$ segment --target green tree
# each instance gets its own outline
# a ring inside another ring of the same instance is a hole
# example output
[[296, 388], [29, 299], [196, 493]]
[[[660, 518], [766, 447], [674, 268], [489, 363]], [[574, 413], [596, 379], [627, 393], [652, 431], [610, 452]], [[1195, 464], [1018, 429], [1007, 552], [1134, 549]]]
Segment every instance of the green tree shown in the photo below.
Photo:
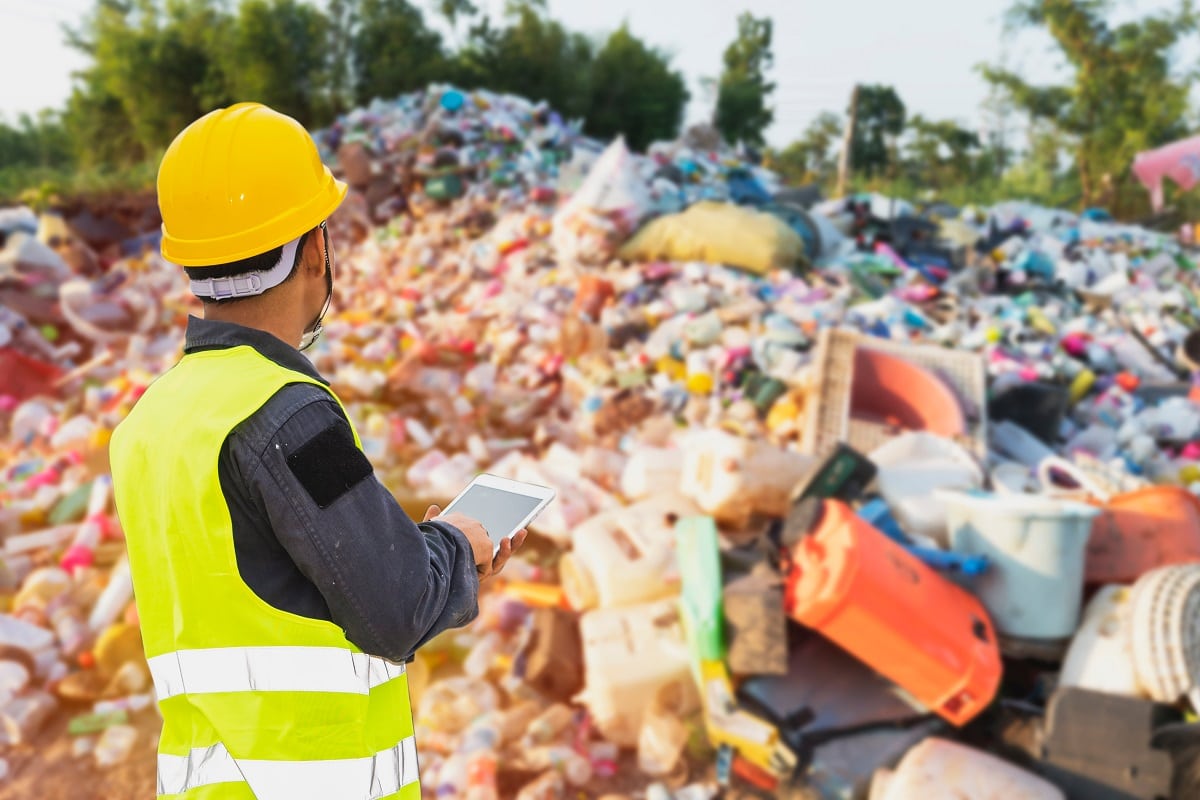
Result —
[[222, 62], [230, 91], [237, 100], [261, 102], [296, 119], [307, 127], [320, 127], [330, 120], [330, 101], [325, 86], [328, 59], [325, 50], [329, 20], [315, 7], [292, 0], [243, 0], [239, 9], [233, 37]]
[[978, 134], [960, 127], [956, 122], [948, 120], [932, 121], [918, 114], [908, 122], [908, 129], [911, 135], [906, 147], [907, 167], [912, 178], [927, 188], [942, 188], [969, 182], [975, 177], [972, 154], [982, 148]]
[[1158, 146], [1186, 134], [1188, 82], [1172, 74], [1172, 56], [1179, 42], [1195, 33], [1198, 21], [1191, 0], [1183, 0], [1177, 9], [1113, 26], [1105, 19], [1112, 6], [1107, 0], [1024, 0], [1013, 5], [1007, 18], [1011, 30], [1034, 26], [1046, 30], [1054, 40], [1071, 72], [1068, 82], [1059, 85], [1035, 86], [1018, 74], [999, 66], [981, 66], [984, 79], [1008, 92], [1016, 106], [1034, 118], [1048, 121], [1072, 149], [1084, 205], [1112, 205], [1118, 215], [1129, 179], [1129, 166], [1138, 151]]
[[479, 8], [470, 0], [436, 0], [436, 9], [448, 24], [457, 44], [459, 40], [459, 21], [472, 18], [479, 13]]
[[33, 116], [26, 113], [18, 116], [14, 126], [0, 118], [0, 167], [61, 167], [68, 166], [74, 161], [69, 134], [59, 113], [46, 109]]
[[773, 64], [772, 42], [773, 24], [771, 18], [756, 18], [747, 12], [738, 17], [738, 35], [723, 54], [724, 69], [719, 81], [714, 123], [728, 142], [740, 142], [758, 146], [764, 143], [763, 134], [773, 121], [775, 112], [768, 104], [776, 85], [766, 79], [765, 73]]
[[208, 111], [231, 100], [219, 62], [218, 50], [230, 37], [232, 20], [214, 0], [167, 0], [165, 7], [156, 0], [98, 0], [95, 10], [84, 18], [80, 28], [68, 30], [68, 43], [92, 58], [92, 64], [82, 72], [68, 104], [67, 123], [84, 163], [134, 164], [166, 145], [186, 125]]
[[357, 17], [357, 0], [329, 0], [327, 8], [328, 24], [327, 34], [328, 64], [324, 88], [327, 94], [327, 103], [332, 115], [342, 114], [352, 106], [354, 89], [351, 73], [353, 50], [352, 38]]
[[405, 0], [360, 0], [352, 42], [352, 63], [355, 76], [355, 93], [358, 104], [365, 104], [376, 98], [389, 98], [419, 89], [446, 76], [447, 64], [439, 34], [427, 27], [421, 11]]
[[809, 124], [802, 136], [780, 151], [770, 153], [770, 165], [789, 183], [797, 185], [812, 183], [827, 183], [834, 178], [837, 166], [836, 155], [843, 131], [843, 121], [833, 112], [823, 112]]
[[679, 72], [671, 70], [669, 57], [651, 48], [630, 33], [626, 24], [612, 33], [595, 58], [591, 74], [591, 94], [586, 116], [586, 131], [596, 137], [608, 139], [622, 132], [631, 147], [641, 150], [656, 140], [674, 137], [677, 133], [688, 95], [684, 78]]
[[568, 117], [581, 117], [587, 114], [591, 93], [591, 74], [593, 63], [593, 47], [584, 35], [569, 32], [558, 22], [547, 17], [543, 3], [532, 0], [510, 3], [506, 13], [507, 25], [499, 29], [486, 17], [472, 27], [469, 42], [459, 55], [455, 74], [464, 85], [520, 94], [537, 101], [545, 101]]
[[891, 142], [905, 130], [906, 108], [894, 88], [884, 85], [866, 85], [859, 87], [857, 117], [851, 141], [851, 156], [854, 171], [870, 178], [886, 174], [893, 162], [894, 148]]

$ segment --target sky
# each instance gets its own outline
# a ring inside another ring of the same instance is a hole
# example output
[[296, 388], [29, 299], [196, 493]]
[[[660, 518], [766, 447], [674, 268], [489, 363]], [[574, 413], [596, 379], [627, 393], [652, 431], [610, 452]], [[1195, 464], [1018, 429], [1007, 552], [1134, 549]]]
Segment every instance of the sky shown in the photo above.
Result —
[[[748, 11], [774, 20], [775, 121], [766, 136], [771, 144], [781, 146], [794, 140], [821, 111], [844, 112], [854, 83], [884, 83], [894, 86], [910, 112], [936, 119], [953, 119], [975, 131], [985, 124], [980, 108], [988, 89], [974, 68], [978, 63], [1003, 61], [1037, 82], [1052, 82], [1063, 73], [1048, 36], [1034, 31], [1005, 37], [1001, 16], [1012, 0], [674, 0], [549, 0], [550, 13], [572, 29], [600, 37], [626, 21], [635, 34], [672, 55], [674, 66], [686, 76], [692, 98], [686, 113], [688, 123], [711, 117], [713, 99], [706, 96], [700, 80], [720, 75], [722, 51], [735, 35], [737, 14]], [[0, 0], [0, 26], [5, 44], [0, 50], [0, 114], [11, 120], [16, 113], [61, 106], [70, 92], [71, 73], [87, 65], [84, 58], [63, 44], [62, 23], [75, 24], [95, 0]], [[1173, 6], [1173, 0], [1117, 0], [1115, 15], [1120, 19]], [[478, 5], [497, 14], [503, 9], [504, 0], [477, 0]], [[415, 0], [424, 9], [434, 5], [428, 0]]]

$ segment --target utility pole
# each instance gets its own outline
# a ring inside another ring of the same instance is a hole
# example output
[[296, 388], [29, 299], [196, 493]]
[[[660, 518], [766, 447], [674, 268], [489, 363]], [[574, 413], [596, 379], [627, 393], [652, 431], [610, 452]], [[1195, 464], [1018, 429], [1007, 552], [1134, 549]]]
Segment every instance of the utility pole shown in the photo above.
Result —
[[857, 121], [860, 87], [856, 84], [853, 89], [850, 101], [848, 116], [844, 132], [841, 154], [839, 159], [837, 189], [837, 196], [845, 197], [850, 173], [852, 166], [852, 144]]

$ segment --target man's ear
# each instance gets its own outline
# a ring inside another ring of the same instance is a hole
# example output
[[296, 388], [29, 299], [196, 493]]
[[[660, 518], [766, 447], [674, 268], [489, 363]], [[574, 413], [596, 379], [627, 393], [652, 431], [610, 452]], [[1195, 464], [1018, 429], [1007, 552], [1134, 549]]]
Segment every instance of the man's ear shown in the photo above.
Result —
[[323, 277], [325, 262], [323, 250], [323, 237], [319, 228], [315, 228], [307, 235], [302, 253], [302, 268], [307, 271], [314, 277]]

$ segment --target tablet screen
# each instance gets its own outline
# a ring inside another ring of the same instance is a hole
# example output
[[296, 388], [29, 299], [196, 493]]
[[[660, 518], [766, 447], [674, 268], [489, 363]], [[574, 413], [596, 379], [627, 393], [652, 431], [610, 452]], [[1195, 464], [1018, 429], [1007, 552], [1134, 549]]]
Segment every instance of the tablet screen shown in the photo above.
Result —
[[494, 544], [498, 545], [503, 538], [514, 531], [541, 502], [538, 498], [509, 492], [492, 487], [474, 484], [443, 513], [460, 513], [478, 520], [487, 531]]

